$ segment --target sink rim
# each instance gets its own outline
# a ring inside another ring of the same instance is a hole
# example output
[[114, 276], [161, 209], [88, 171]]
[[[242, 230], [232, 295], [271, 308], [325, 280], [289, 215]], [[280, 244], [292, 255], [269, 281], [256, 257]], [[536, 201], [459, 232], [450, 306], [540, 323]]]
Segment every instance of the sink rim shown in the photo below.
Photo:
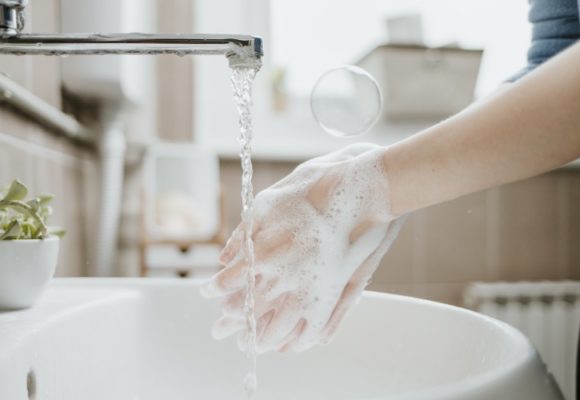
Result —
[[[103, 289], [96, 291], [93, 298], [82, 300], [75, 298], [60, 309], [48, 315], [39, 315], [37, 307], [24, 311], [18, 311], [24, 319], [31, 319], [22, 324], [23, 329], [29, 328], [21, 335], [17, 335], [19, 340], [6, 340], [0, 347], [0, 362], [7, 359], [17, 351], [19, 342], [24, 344], [28, 339], [28, 335], [35, 334], [49, 324], [56, 323], [61, 319], [85, 311], [89, 308], [120, 299], [127, 298], [139, 300], [142, 293], [139, 288], [156, 287], [181, 287], [194, 288], [199, 287], [201, 281], [189, 280], [173, 280], [161, 278], [56, 278], [50, 283], [49, 290], [96, 288]], [[488, 385], [496, 381], [500, 381], [517, 371], [539, 362], [537, 352], [526, 337], [514, 327], [495, 319], [467, 309], [433, 301], [403, 295], [365, 291], [362, 300], [381, 301], [394, 301], [398, 303], [408, 303], [421, 307], [435, 307], [440, 310], [461, 314], [469, 318], [474, 318], [486, 324], [491, 324], [509, 338], [510, 342], [519, 347], [514, 350], [515, 356], [503, 365], [488, 371], [475, 374], [460, 380], [440, 384], [423, 389], [414, 390], [408, 394], [401, 394], [398, 398], [421, 398], [421, 393], [425, 392], [426, 398], [444, 398], [448, 395], [455, 395]], [[6, 319], [5, 314], [0, 313], [0, 331], [14, 321], [14, 315], [8, 311]], [[44, 303], [41, 298], [40, 304]], [[35, 326], [26, 326], [31, 324]]]
[[529, 340], [524, 334], [514, 327], [504, 322], [480, 313], [464, 308], [430, 300], [410, 296], [371, 291], [365, 291], [363, 295], [365, 298], [382, 300], [393, 299], [404, 302], [408, 302], [429, 307], [437, 307], [443, 310], [447, 310], [491, 324], [508, 336], [519, 348], [516, 357], [508, 363], [492, 370], [476, 374], [464, 379], [435, 386], [422, 390], [416, 390], [411, 393], [402, 395], [398, 400], [422, 398], [443, 399], [447, 397], [488, 385], [495, 381], [498, 381], [516, 371], [523, 369], [528, 365], [540, 361], [537, 352]]

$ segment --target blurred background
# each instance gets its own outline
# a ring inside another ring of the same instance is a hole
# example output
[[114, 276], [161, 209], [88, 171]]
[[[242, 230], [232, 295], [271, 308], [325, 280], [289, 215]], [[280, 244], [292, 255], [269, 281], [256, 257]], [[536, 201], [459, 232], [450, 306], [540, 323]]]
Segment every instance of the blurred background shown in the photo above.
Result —
[[[457, 111], [472, 100], [488, 95], [523, 66], [530, 36], [526, 0], [498, 1], [459, 0], [419, 1], [314, 1], [248, 0], [239, 2], [207, 0], [124, 0], [110, 5], [121, 9], [116, 20], [94, 18], [89, 1], [31, 1], [26, 30], [32, 32], [84, 31], [247, 33], [262, 36], [265, 43], [264, 65], [255, 84], [255, 185], [257, 192], [290, 172], [299, 162], [360, 140], [388, 144], [409, 136]], [[37, 191], [53, 191], [58, 197], [52, 222], [69, 228], [58, 270], [59, 275], [140, 275], [140, 246], [145, 224], [161, 223], [170, 239], [218, 241], [240, 222], [240, 178], [237, 118], [230, 87], [230, 69], [222, 57], [103, 57], [65, 58], [1, 56], [1, 71], [51, 104], [73, 114], [82, 121], [99, 126], [114, 113], [98, 111], [105, 107], [120, 110], [124, 143], [121, 148], [123, 178], [119, 198], [118, 231], [113, 261], [99, 271], [90, 252], [97, 235], [103, 188], [99, 186], [102, 157], [112, 157], [102, 149], [76, 145], [11, 107], [5, 99], [1, 113], [0, 179], [6, 183], [17, 176]], [[413, 214], [373, 282], [373, 287], [459, 304], [464, 284], [476, 280], [527, 280], [580, 278], [579, 173], [573, 165], [536, 178], [473, 195]], [[360, 64], [373, 74], [383, 89], [385, 115], [368, 135], [349, 139], [330, 137], [316, 124], [308, 106], [310, 92], [317, 78], [327, 70], [344, 64]], [[215, 266], [214, 252], [207, 250], [198, 263]], [[109, 67], [109, 77], [93, 76], [89, 70]], [[98, 101], [101, 96], [113, 105], [103, 106]], [[184, 145], [193, 146], [198, 156], [184, 149]], [[187, 226], [170, 226], [177, 219]], [[182, 273], [190, 270], [183, 260]], [[154, 257], [162, 265], [164, 256]], [[102, 82], [115, 87], [109, 91]]]
[[[218, 250], [240, 219], [240, 176], [237, 118], [230, 87], [230, 72], [224, 57], [27, 57], [0, 56], [0, 72], [55, 108], [64, 110], [92, 129], [97, 145], [80, 144], [41, 123], [12, 105], [10, 92], [4, 91], [0, 111], [0, 184], [19, 178], [35, 192], [50, 192], [57, 195], [52, 223], [67, 227], [57, 271], [58, 276], [161, 276], [171, 278], [202, 278], [216, 271]], [[264, 65], [255, 83], [254, 187], [257, 192], [285, 176], [300, 162], [360, 140], [387, 145], [413, 134], [460, 110], [474, 100], [487, 96], [524, 65], [530, 35], [527, 0], [389, 0], [292, 0], [102, 0], [98, 7], [119, 9], [114, 18], [94, 14], [95, 2], [83, 0], [32, 0], [28, 11], [27, 32], [101, 32], [246, 33], [263, 37], [265, 45]], [[518, 307], [537, 298], [542, 307], [560, 301], [565, 319], [578, 303], [562, 285], [580, 279], [580, 171], [576, 162], [547, 174], [465, 197], [411, 214], [394, 246], [382, 262], [370, 289], [409, 295], [476, 308], [513, 303]], [[315, 122], [309, 110], [309, 94], [317, 78], [327, 69], [346, 64], [360, 65], [372, 73], [380, 84], [385, 101], [381, 119], [370, 133], [344, 140], [327, 135]], [[554, 286], [499, 287], [485, 283], [550, 281]]]

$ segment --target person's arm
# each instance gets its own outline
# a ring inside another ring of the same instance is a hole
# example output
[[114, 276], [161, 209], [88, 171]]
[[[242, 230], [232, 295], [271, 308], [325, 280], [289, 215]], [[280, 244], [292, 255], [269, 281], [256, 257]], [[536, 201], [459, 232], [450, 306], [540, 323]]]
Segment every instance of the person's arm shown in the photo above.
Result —
[[389, 179], [392, 213], [403, 214], [480, 190], [537, 175], [574, 160], [580, 156], [580, 44], [576, 44], [540, 67], [524, 78], [484, 102], [477, 103], [456, 115], [410, 138], [388, 148], [384, 155], [385, 168]]
[[[318, 343], [329, 342], [344, 317], [358, 298], [396, 237], [404, 219], [400, 215], [472, 192], [537, 174], [571, 161], [580, 155], [580, 71], [580, 46], [579, 44], [510, 88], [409, 139], [387, 148], [363, 143], [350, 146], [333, 153], [307, 161], [282, 180], [259, 194], [255, 202], [253, 243], [255, 255], [255, 312], [257, 320], [258, 350], [302, 351]], [[240, 225], [221, 254], [220, 261], [226, 267], [207, 282], [203, 289], [205, 296], [222, 298], [224, 314], [215, 324], [214, 336], [225, 337], [243, 331], [247, 326], [244, 313], [247, 258], [243, 247], [244, 231]]]

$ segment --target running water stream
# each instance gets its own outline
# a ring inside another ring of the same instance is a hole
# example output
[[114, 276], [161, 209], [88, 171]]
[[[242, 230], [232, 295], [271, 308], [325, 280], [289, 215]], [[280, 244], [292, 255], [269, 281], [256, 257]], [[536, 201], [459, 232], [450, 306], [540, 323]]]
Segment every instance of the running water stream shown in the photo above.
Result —
[[239, 115], [240, 134], [239, 139], [241, 147], [240, 155], [242, 170], [242, 188], [241, 192], [242, 206], [243, 246], [248, 267], [245, 269], [246, 291], [244, 305], [244, 313], [247, 333], [246, 354], [250, 364], [248, 373], [244, 379], [244, 383], [247, 399], [251, 399], [255, 393], [257, 385], [256, 370], [256, 321], [254, 307], [255, 272], [254, 268], [255, 260], [252, 236], [253, 226], [253, 204], [254, 198], [252, 182], [253, 171], [251, 157], [251, 146], [253, 130], [252, 121], [252, 87], [258, 68], [246, 67], [233, 67], [231, 80], [234, 97]]

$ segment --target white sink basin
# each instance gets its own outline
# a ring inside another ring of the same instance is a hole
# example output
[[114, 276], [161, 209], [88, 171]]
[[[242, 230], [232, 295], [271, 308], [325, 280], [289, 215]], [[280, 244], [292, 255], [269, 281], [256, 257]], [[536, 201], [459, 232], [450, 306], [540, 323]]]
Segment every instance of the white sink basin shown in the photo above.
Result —
[[[183, 399], [222, 400], [243, 399], [242, 381], [247, 369], [246, 359], [236, 348], [234, 341], [216, 342], [210, 337], [210, 326], [219, 313], [217, 304], [199, 297], [197, 285], [189, 281], [140, 279], [55, 279], [38, 306], [30, 310], [0, 313], [0, 400], [178, 400]], [[268, 354], [258, 358], [258, 393], [255, 400], [396, 399], [434, 400], [439, 399], [484, 400], [496, 399], [549, 400], [562, 398], [531, 345], [518, 331], [498, 321], [461, 309], [411, 298], [368, 292], [344, 324], [333, 344], [297, 354]]]

